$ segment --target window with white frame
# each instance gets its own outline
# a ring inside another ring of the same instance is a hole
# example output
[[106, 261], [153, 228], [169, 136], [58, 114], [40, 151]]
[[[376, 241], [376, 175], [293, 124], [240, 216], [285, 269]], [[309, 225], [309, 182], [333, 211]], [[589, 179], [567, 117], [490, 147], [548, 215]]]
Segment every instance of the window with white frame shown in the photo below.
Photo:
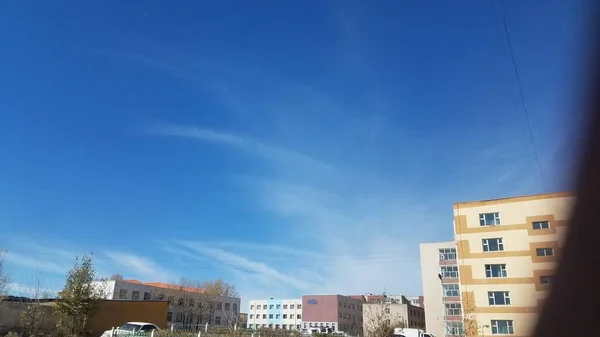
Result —
[[464, 333], [464, 327], [463, 322], [456, 322], [448, 321], [450, 322], [446, 322], [447, 334], [447, 335], [456, 336], [462, 336]]
[[480, 214], [480, 226], [491, 226], [500, 225], [500, 213], [496, 212], [497, 213], [484, 213]]
[[455, 260], [457, 259], [456, 250], [455, 248], [446, 248], [444, 249], [439, 249], [440, 260]]
[[492, 335], [509, 335], [514, 334], [513, 320], [493, 320], [492, 319], [491, 324]]
[[443, 287], [443, 296], [446, 297], [455, 297], [460, 296], [459, 293], [459, 285], [455, 284], [444, 284]]
[[264, 311], [265, 310], [267, 309], [267, 305], [263, 305], [262, 307]]
[[536, 230], [544, 229], [548, 229], [550, 228], [550, 224], [549, 221], [534, 221], [532, 224], [533, 229]]
[[283, 309], [287, 309], [288, 307], [287, 303], [286, 305], [285, 303], [283, 306]]
[[291, 304], [290, 307], [290, 309], [294, 309], [294, 304]]
[[441, 267], [441, 272], [442, 278], [458, 278], [458, 266], [445, 266]]
[[497, 305], [495, 306], [504, 305], [509, 305], [511, 304], [509, 292], [505, 291], [495, 291], [493, 292], [488, 292], [489, 304], [490, 305]]
[[536, 252], [537, 256], [543, 257], [544, 256], [553, 256], [554, 254], [554, 249], [552, 248], [536, 248]]
[[505, 278], [507, 277], [506, 264], [486, 264], [485, 267], [486, 278]]
[[491, 238], [487, 239], [482, 239], [483, 251], [485, 252], [500, 251], [504, 251], [503, 240], [502, 238]]
[[445, 306], [445, 314], [448, 316], [458, 316], [462, 315], [462, 311], [461, 304], [459, 303], [446, 303]]

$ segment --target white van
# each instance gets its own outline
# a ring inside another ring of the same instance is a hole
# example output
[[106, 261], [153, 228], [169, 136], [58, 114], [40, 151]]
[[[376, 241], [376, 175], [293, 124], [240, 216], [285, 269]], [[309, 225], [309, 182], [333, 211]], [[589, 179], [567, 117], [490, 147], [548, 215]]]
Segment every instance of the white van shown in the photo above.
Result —
[[395, 328], [394, 331], [394, 337], [435, 337], [431, 334], [427, 333], [423, 330], [414, 328]]

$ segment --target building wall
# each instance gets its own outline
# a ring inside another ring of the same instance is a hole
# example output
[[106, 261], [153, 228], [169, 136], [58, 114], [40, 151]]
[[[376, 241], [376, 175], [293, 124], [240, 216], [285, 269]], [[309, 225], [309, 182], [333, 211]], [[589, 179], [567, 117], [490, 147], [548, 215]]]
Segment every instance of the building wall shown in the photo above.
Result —
[[249, 307], [247, 327], [255, 329], [258, 328], [271, 328], [278, 329], [295, 330], [300, 328], [302, 323], [302, 303], [301, 299], [268, 299], [264, 300], [253, 300], [249, 301]]
[[362, 309], [363, 301], [355, 298], [339, 295], [304, 295], [302, 298], [303, 310], [302, 314], [303, 318], [302, 328], [310, 328], [311, 326], [326, 327], [331, 327], [338, 331], [344, 331], [354, 335], [358, 334], [362, 335], [363, 317], [363, 313]]
[[96, 314], [91, 321], [91, 329], [92, 335], [98, 335], [111, 328], [120, 326], [127, 322], [131, 322], [135, 321], [152, 323], [164, 330], [167, 326], [166, 316], [168, 311], [168, 303], [165, 301], [108, 301], [101, 301]]
[[[456, 253], [456, 248], [453, 241], [447, 242], [425, 243], [420, 245], [420, 252], [423, 295], [423, 305], [425, 313], [425, 330], [435, 336], [447, 336], [446, 330], [449, 325], [447, 321], [451, 320], [456, 321], [456, 317], [445, 317], [445, 310], [444, 308], [446, 304], [456, 303], [460, 304], [460, 298], [450, 298], [442, 296], [443, 294], [442, 283], [449, 284], [459, 284], [459, 279], [446, 279], [440, 280], [439, 275], [442, 271], [442, 267], [457, 267], [457, 259], [441, 258], [440, 250], [447, 252], [452, 252]], [[459, 322], [463, 319], [459, 316], [458, 320]], [[451, 325], [457, 324], [453, 322]]]
[[363, 330], [366, 337], [369, 331], [371, 331], [380, 323], [380, 319], [388, 319], [393, 323], [405, 323], [407, 328], [412, 328], [425, 329], [425, 311], [422, 307], [415, 306], [409, 303], [394, 303], [390, 304], [382, 303], [365, 303], [363, 306]]
[[[106, 300], [99, 302], [97, 311], [92, 319], [90, 328], [92, 335], [99, 335], [104, 331], [109, 330], [113, 327], [117, 327], [127, 322], [136, 321], [147, 322], [155, 324], [161, 328], [166, 328], [167, 322], [166, 323], [167, 301], [116, 301]], [[25, 311], [29, 303], [13, 301], [5, 301], [0, 308], [0, 332], [21, 331], [20, 314]], [[55, 332], [56, 320], [54, 316], [54, 302], [47, 302], [42, 305], [45, 309], [40, 328], [47, 332]]]
[[[528, 336], [534, 323], [543, 301], [547, 296], [550, 285], [542, 283], [542, 277], [552, 276], [565, 238], [567, 221], [574, 198], [566, 193], [549, 194], [454, 204], [454, 223], [457, 248], [462, 300], [464, 314], [476, 320], [481, 334], [492, 335], [492, 320], [507, 320], [512, 322], [514, 336]], [[504, 305], [490, 304], [488, 292], [509, 292], [510, 304]], [[500, 223], [492, 226], [480, 226], [480, 213], [499, 213]], [[503, 251], [484, 251], [482, 239], [502, 239]], [[499, 277], [486, 276], [486, 266], [491, 264], [505, 265], [506, 275]], [[553, 248], [554, 256], [538, 256], [536, 248]], [[533, 222], [548, 221], [549, 229], [534, 229]], [[428, 301], [426, 295], [425, 299], [426, 307]]]
[[[156, 300], [158, 294], [171, 292], [176, 297], [178, 289], [165, 289], [166, 284], [157, 283], [147, 284], [138, 281], [114, 280], [107, 281], [94, 281], [93, 284], [101, 290], [104, 298], [111, 300]], [[212, 315], [209, 313], [205, 314], [199, 324], [203, 326], [207, 322], [211, 325], [226, 325], [236, 322], [239, 316], [240, 306], [241, 302], [240, 298], [226, 297], [217, 297], [217, 307], [213, 310]], [[178, 303], [177, 299], [173, 297], [166, 315], [168, 326], [172, 325], [178, 328], [183, 327], [183, 309]], [[193, 326], [198, 320], [194, 319]]]

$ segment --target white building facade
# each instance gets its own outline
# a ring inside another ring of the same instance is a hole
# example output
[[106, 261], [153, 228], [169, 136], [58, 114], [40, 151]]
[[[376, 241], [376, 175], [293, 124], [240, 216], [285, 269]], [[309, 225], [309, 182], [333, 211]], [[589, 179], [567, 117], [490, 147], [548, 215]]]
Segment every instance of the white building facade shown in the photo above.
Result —
[[94, 281], [93, 284], [101, 291], [103, 299], [114, 300], [149, 301], [164, 300], [169, 301], [169, 310], [167, 316], [167, 325], [177, 328], [195, 329], [199, 330], [207, 324], [210, 326], [223, 326], [236, 324], [240, 316], [240, 298], [226, 297], [217, 297], [212, 309], [207, 309], [203, 313], [194, 315], [189, 317], [191, 311], [187, 309], [188, 315], [186, 318], [183, 301], [193, 301], [195, 294], [201, 294], [202, 289], [183, 287], [158, 282], [146, 283], [135, 280], [108, 280], [106, 281]]
[[458, 270], [456, 244], [452, 241], [447, 242], [425, 243], [420, 245], [420, 252], [423, 294], [423, 306], [425, 310], [425, 324], [427, 332], [436, 336], [456, 336], [461, 334], [464, 329], [461, 308], [460, 284]]
[[272, 299], [254, 300], [249, 301], [249, 305], [247, 327], [251, 329], [265, 328], [289, 330], [297, 330], [301, 329], [302, 321], [302, 299]]

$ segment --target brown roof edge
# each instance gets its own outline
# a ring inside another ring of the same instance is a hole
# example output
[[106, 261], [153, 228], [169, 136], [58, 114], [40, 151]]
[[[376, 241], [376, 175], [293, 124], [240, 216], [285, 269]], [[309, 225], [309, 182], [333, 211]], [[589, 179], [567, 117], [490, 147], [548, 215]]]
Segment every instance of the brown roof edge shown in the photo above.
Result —
[[463, 208], [483, 206], [499, 204], [515, 202], [519, 202], [535, 200], [540, 200], [557, 198], [570, 197], [574, 196], [574, 192], [556, 192], [554, 193], [536, 194], [532, 195], [520, 196], [509, 197], [494, 199], [490, 199], [477, 201], [463, 202], [457, 202], [453, 204], [453, 209]]

